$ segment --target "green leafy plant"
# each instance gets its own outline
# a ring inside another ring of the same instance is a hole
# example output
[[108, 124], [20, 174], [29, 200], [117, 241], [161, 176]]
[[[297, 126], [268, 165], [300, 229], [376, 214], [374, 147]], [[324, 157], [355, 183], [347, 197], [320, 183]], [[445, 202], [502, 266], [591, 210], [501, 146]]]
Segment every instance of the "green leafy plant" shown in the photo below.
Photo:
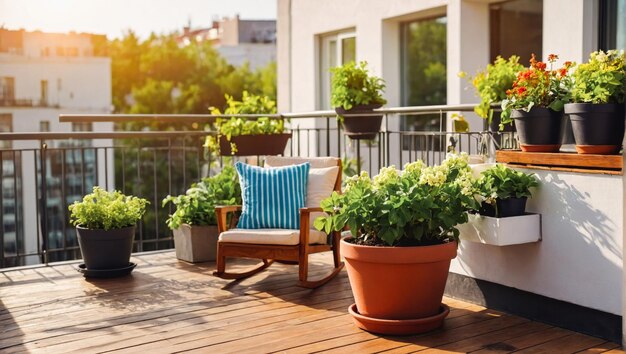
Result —
[[[219, 152], [219, 139], [223, 137], [231, 143], [231, 150], [233, 154], [237, 151], [236, 145], [230, 141], [233, 136], [265, 134], [281, 134], [285, 130], [283, 118], [274, 118], [266, 117], [254, 118], [232, 117], [230, 118], [217, 118], [212, 126], [218, 135], [207, 137], [206, 144], [210, 151]], [[223, 114], [228, 115], [251, 114], [276, 114], [276, 103], [266, 96], [262, 96], [250, 94], [244, 90], [241, 101], [235, 100], [232, 96], [226, 95], [227, 106]], [[218, 109], [212, 106], [211, 114], [220, 115], [223, 113]]]
[[215, 212], [215, 207], [219, 205], [234, 205], [241, 204], [241, 191], [238, 176], [235, 168], [231, 165], [226, 165], [220, 173], [212, 177], [203, 178], [200, 182], [192, 184], [184, 195], [174, 196], [169, 195], [161, 201], [163, 207], [171, 203], [177, 208], [170, 216], [166, 222], [169, 228], [173, 230], [179, 228], [182, 224], [197, 225], [213, 225], [217, 224]]
[[383, 79], [369, 74], [367, 67], [367, 62], [363, 61], [357, 65], [355, 62], [349, 62], [339, 67], [331, 68], [332, 77], [331, 82], [331, 105], [334, 107], [341, 107], [346, 110], [349, 110], [356, 106], [363, 105], [382, 105], [386, 103], [386, 99], [382, 95], [386, 86]]
[[506, 90], [511, 88], [519, 72], [524, 70], [524, 66], [519, 63], [519, 56], [512, 55], [508, 60], [498, 56], [494, 62], [487, 65], [485, 69], [476, 73], [474, 77], [468, 76], [465, 72], [460, 73], [460, 77], [466, 77], [473, 85], [481, 101], [474, 109], [475, 113], [482, 118], [491, 122], [494, 111], [490, 105], [501, 102], [507, 98]]
[[483, 171], [481, 174], [480, 185], [481, 193], [486, 199], [485, 201], [490, 204], [494, 204], [496, 199], [531, 197], [531, 188], [538, 187], [538, 182], [534, 174], [529, 174], [511, 169], [501, 164], [497, 164], [492, 167]]
[[501, 125], [510, 123], [512, 121], [510, 117], [512, 110], [519, 109], [529, 112], [533, 107], [540, 107], [549, 108], [555, 111], [559, 111], [563, 110], [564, 104], [569, 102], [570, 98], [571, 77], [568, 70], [576, 64], [568, 61], [564, 63], [563, 67], [553, 70], [552, 67], [558, 58], [558, 55], [550, 54], [548, 58], [550, 69], [547, 69], [547, 64], [543, 62], [538, 62], [533, 54], [530, 60], [530, 67], [518, 73], [516, 79], [510, 89], [506, 91], [507, 98], [502, 101]]
[[314, 225], [318, 230], [331, 231], [339, 231], [348, 226], [352, 233], [354, 243], [372, 245], [405, 246], [436, 244], [458, 239], [459, 233], [455, 226], [468, 221], [467, 211], [478, 210], [479, 204], [475, 196], [479, 188], [477, 180], [473, 177], [466, 154], [451, 155], [438, 166], [426, 167], [421, 160], [407, 165], [402, 173], [392, 166], [383, 168], [372, 180], [365, 171], [349, 179], [343, 195], [335, 192], [320, 205], [328, 215], [316, 219]]
[[149, 202], [144, 199], [132, 196], [127, 196], [118, 191], [109, 192], [100, 187], [95, 186], [92, 193], [85, 196], [82, 201], [77, 201], [69, 206], [71, 224], [89, 229], [102, 229], [106, 230], [123, 228], [135, 225], [142, 217]]
[[572, 95], [572, 101], [578, 103], [592, 103], [596, 104], [617, 103], [623, 103], [624, 101], [626, 76], [624, 51], [610, 50], [606, 52], [600, 51], [591, 53], [588, 62], [578, 65], [573, 72]]

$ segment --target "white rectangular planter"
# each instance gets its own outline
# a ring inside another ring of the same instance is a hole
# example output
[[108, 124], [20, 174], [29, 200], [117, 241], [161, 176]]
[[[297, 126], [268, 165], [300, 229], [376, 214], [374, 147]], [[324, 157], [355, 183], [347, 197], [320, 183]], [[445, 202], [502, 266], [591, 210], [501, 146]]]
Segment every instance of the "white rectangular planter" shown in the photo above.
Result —
[[174, 230], [174, 237], [176, 256], [178, 259], [193, 263], [200, 262], [215, 261], [216, 257], [218, 233], [217, 226], [212, 225], [206, 226], [191, 226], [187, 224], [183, 224], [179, 229]]
[[502, 246], [536, 242], [541, 241], [541, 214], [528, 214], [520, 216], [501, 218], [490, 217], [477, 214], [469, 214], [469, 222], [458, 226], [460, 233], [460, 238], [463, 240], [491, 245]]

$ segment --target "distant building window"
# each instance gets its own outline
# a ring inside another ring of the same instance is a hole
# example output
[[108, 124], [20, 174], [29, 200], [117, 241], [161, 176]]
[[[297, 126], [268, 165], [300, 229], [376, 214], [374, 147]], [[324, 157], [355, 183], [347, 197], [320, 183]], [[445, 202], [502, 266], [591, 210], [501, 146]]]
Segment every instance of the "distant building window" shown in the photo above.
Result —
[[[8, 133], [12, 132], [12, 121], [13, 121], [11, 113], [0, 113], [0, 133]], [[0, 148], [4, 149], [11, 148], [12, 145], [10, 140], [0, 140]]]
[[334, 67], [339, 66], [351, 61], [356, 61], [356, 38], [354, 32], [346, 32], [342, 33], [320, 37], [320, 57], [319, 76], [320, 86], [318, 104], [320, 109], [330, 109], [331, 81], [331, 76], [330, 69]]
[[43, 106], [47, 106], [48, 104], [48, 90], [49, 92], [48, 85], [48, 81], [46, 80], [41, 80], [40, 85], [40, 94], [41, 92], [40, 99], [40, 105]]
[[77, 47], [68, 47], [65, 52], [66, 56], [75, 57], [79, 56], [79, 51]]
[[46, 47], [41, 50], [41, 54], [43, 57], [47, 57], [50, 56], [50, 48], [48, 47]]
[[[401, 88], [402, 98], [401, 103], [406, 106], [417, 106], [447, 104], [447, 83], [446, 78], [447, 66], [447, 43], [446, 39], [447, 27], [447, 18], [443, 16], [403, 23], [401, 27], [401, 73], [402, 77]], [[440, 131], [446, 128], [445, 115], [416, 115], [403, 117], [401, 123], [402, 130], [414, 131]]]
[[40, 121], [39, 127], [40, 125], [39, 131], [42, 132], [50, 132], [50, 121], [46, 120], [42, 121]]
[[598, 40], [599, 44], [599, 49], [605, 50], [616, 49], [626, 49], [626, 0], [600, 0], [599, 5], [599, 36]]
[[56, 50], [56, 56], [65, 56], [65, 48], [63, 47], [57, 47]]
[[542, 55], [543, 21], [543, 0], [513, 0], [490, 5], [490, 55], [492, 62], [498, 55], [507, 58], [513, 55], [518, 55], [522, 64], [526, 65], [533, 53], [539, 58], [544, 59]]
[[15, 98], [15, 77], [0, 77], [0, 100], [2, 103], [1, 105], [12, 105]]
[[77, 132], [88, 132], [93, 131], [93, 124], [90, 122], [79, 122], [75, 123], [72, 123], [72, 131]]

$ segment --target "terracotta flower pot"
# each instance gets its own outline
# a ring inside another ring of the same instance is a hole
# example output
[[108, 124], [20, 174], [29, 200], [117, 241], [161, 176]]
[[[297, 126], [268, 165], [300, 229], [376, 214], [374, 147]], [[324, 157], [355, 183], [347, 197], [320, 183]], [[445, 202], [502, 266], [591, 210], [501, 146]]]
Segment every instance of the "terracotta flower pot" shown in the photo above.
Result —
[[[358, 313], [370, 319], [414, 321], [425, 318], [434, 318], [434, 322], [428, 326], [417, 328], [413, 333], [434, 329], [441, 325], [444, 316], [437, 316], [446, 312], [441, 303], [451, 260], [456, 257], [458, 243], [454, 242], [438, 245], [410, 247], [378, 247], [357, 245], [341, 240], [341, 254], [346, 258], [346, 266]], [[358, 326], [378, 333], [399, 334], [378, 329], [364, 328], [362, 322], [355, 317]]]
[[379, 108], [383, 105], [358, 105], [349, 110], [346, 110], [341, 107], [336, 107], [335, 110], [338, 115], [346, 115], [343, 119], [343, 125], [345, 134], [352, 139], [374, 139], [380, 131], [383, 115], [372, 115], [374, 109]]

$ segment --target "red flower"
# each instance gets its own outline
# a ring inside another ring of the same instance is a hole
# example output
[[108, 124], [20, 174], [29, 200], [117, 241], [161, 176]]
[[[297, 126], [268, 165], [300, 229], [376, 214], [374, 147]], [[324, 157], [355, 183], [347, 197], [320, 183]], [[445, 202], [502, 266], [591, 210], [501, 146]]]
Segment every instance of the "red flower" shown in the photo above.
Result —
[[557, 60], [558, 59], [558, 55], [553, 54], [549, 54], [548, 59], [549, 62], [553, 62]]
[[566, 76], [567, 72], [567, 68], [560, 68], [558, 71], [560, 76], [562, 77]]
[[547, 65], [545, 64], [547, 63], [541, 62], [537, 62], [536, 64], [536, 68], [542, 71], [544, 71], [545, 70]]
[[522, 96], [520, 95], [522, 95], [527, 91], [526, 87], [520, 87], [517, 89], [518, 93], [517, 91], [518, 95]]

